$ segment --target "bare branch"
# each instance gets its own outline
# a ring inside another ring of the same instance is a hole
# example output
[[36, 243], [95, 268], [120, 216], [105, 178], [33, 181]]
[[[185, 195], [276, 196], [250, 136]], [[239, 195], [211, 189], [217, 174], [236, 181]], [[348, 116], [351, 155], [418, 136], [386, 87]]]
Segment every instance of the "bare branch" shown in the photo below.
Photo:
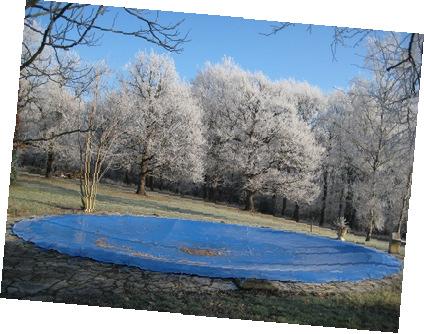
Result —
[[30, 138], [23, 139], [21, 140], [17, 139], [18, 143], [22, 145], [22, 144], [25, 145], [36, 142], [44, 142], [48, 141], [64, 136], [76, 133], [86, 133], [93, 130], [90, 128], [86, 129], [76, 129], [64, 131], [63, 132], [46, 137]]
[[[90, 46], [96, 44], [100, 38], [98, 32], [109, 32], [143, 39], [159, 46], [170, 52], [178, 52], [182, 51], [182, 44], [188, 41], [188, 33], [184, 34], [180, 34], [179, 28], [182, 24], [183, 20], [167, 25], [160, 24], [158, 13], [152, 19], [145, 10], [131, 9], [123, 8], [122, 11], [138, 21], [140, 25], [138, 29], [133, 31], [129, 30], [125, 30], [117, 27], [118, 14], [112, 18], [112, 25], [99, 24], [99, 18], [108, 13], [108, 8], [100, 5], [98, 6], [83, 4], [61, 3], [51, 2], [48, 6], [37, 0], [29, 0], [26, 2], [25, 25], [34, 32], [40, 35], [41, 39], [39, 44], [35, 51], [26, 59], [22, 61], [20, 68], [22, 70], [30, 66], [41, 54], [47, 46], [56, 49], [69, 50], [78, 45], [85, 45]], [[34, 22], [41, 17], [48, 17], [48, 23], [45, 29], [39, 29], [34, 26]]]

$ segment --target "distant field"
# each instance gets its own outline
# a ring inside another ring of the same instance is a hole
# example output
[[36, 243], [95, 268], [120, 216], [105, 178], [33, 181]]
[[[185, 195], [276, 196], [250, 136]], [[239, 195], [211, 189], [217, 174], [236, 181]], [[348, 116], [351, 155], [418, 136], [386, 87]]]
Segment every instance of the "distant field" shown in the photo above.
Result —
[[[148, 197], [142, 197], [136, 194], [133, 188], [113, 185], [102, 184], [99, 188], [96, 207], [98, 213], [114, 213], [165, 216], [214, 221], [253, 226], [272, 227], [270, 228], [310, 233], [310, 225], [279, 217], [258, 213], [251, 213], [229, 206], [206, 202], [200, 199], [185, 198], [178, 196], [155, 192], [150, 192]], [[16, 184], [10, 187], [8, 218], [14, 218], [43, 215], [71, 213], [76, 213], [80, 212], [79, 186], [77, 180], [72, 180], [57, 178], [48, 179], [34, 174], [21, 173]], [[363, 236], [348, 234], [346, 240], [386, 251], [388, 247], [388, 242], [379, 240], [372, 240], [366, 243]], [[335, 238], [336, 234], [334, 230], [313, 226], [313, 234]]]

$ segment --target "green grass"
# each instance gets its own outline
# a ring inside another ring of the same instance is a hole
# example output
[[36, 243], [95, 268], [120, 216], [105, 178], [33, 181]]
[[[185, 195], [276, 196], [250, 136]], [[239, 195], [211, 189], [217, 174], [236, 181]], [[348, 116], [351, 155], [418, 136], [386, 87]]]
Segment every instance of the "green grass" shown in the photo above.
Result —
[[[310, 295], [305, 296], [295, 295], [291, 296], [257, 290], [243, 290], [224, 292], [185, 292], [175, 291], [153, 292], [147, 291], [141, 295], [134, 296], [131, 301], [117, 300], [115, 295], [114, 300], [92, 300], [93, 305], [114, 306], [212, 316], [340, 327], [385, 331], [397, 331], [398, 326], [401, 286], [401, 280], [395, 284], [377, 289], [372, 292], [350, 292], [343, 295], [322, 297]], [[311, 226], [278, 217], [257, 213], [252, 214], [236, 208], [218, 204], [207, 203], [201, 200], [186, 198], [155, 192], [150, 192], [148, 197], [141, 197], [135, 194], [133, 188], [101, 184], [99, 189], [97, 212], [106, 213], [124, 213], [188, 218], [254, 226], [262, 226], [308, 233]], [[20, 173], [17, 183], [10, 187], [8, 214], [9, 220], [24, 217], [55, 214], [80, 213], [79, 187], [76, 181], [55, 178], [48, 180], [40, 176]], [[314, 226], [313, 233], [324, 236], [335, 237], [335, 231]], [[374, 240], [366, 245], [387, 251], [387, 242]], [[349, 234], [347, 240], [364, 244], [364, 237]]]

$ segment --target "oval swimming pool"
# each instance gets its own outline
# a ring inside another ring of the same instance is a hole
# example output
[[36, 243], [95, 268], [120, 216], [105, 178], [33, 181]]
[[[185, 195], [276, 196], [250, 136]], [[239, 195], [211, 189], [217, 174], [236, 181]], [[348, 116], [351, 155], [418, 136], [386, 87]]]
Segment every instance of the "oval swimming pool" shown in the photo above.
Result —
[[285, 281], [311, 282], [354, 281], [366, 279], [379, 279], [398, 272], [401, 267], [400, 261], [386, 253], [351, 243], [328, 238], [293, 232], [212, 222], [144, 216], [116, 215], [62, 215], [23, 220], [13, 225], [13, 232], [24, 240], [31, 242], [42, 248], [55, 250], [68, 255], [85, 257], [104, 262], [133, 266], [152, 271], [189, 274], [219, 278], [250, 278]]

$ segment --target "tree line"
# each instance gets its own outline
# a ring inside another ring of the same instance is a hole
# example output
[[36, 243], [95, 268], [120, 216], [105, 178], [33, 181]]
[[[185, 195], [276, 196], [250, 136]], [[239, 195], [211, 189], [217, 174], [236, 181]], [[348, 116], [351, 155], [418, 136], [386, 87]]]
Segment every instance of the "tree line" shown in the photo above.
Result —
[[[181, 80], [171, 56], [164, 54], [144, 51], [137, 53], [121, 72], [111, 71], [104, 62], [88, 65], [73, 52], [57, 50], [46, 44], [36, 57], [42, 36], [28, 26], [25, 30], [22, 63], [27, 65], [21, 69], [17, 119], [14, 143], [14, 161], [29, 165], [44, 162], [45, 176], [50, 177], [54, 171], [78, 175], [82, 209], [87, 212], [94, 212], [98, 185], [104, 177], [135, 184], [135, 193], [145, 196], [147, 186], [198, 196], [210, 201], [232, 202], [252, 211], [257, 210], [285, 216], [290, 205], [294, 220], [311, 219], [323, 227], [343, 218], [353, 229], [365, 231], [368, 241], [376, 230], [383, 232], [405, 232], [410, 191], [418, 97], [411, 63], [401, 61], [406, 54], [394, 51], [401, 45], [401, 35], [393, 34], [382, 39], [370, 38], [364, 65], [372, 74], [367, 78], [353, 78], [349, 88], [326, 93], [308, 83], [291, 80], [272, 80], [260, 72], [251, 72], [241, 68], [232, 58], [224, 58], [217, 64], [206, 63], [191, 82]], [[416, 43], [406, 51], [421, 62], [422, 44]]]

